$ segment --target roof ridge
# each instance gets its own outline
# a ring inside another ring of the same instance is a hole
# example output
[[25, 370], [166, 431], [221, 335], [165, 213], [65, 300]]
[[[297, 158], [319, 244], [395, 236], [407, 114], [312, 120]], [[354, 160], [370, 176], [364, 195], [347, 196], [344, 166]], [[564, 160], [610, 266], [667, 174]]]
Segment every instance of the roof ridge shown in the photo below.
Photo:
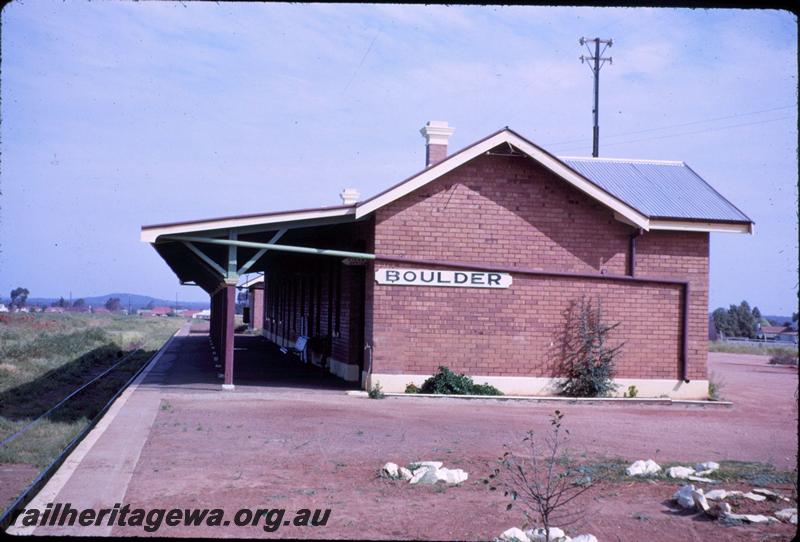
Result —
[[560, 160], [575, 160], [594, 161], [613, 162], [622, 163], [672, 165], [675, 166], [686, 166], [684, 161], [665, 160], [647, 159], [620, 158], [598, 157], [563, 156], [562, 156], [556, 156]]

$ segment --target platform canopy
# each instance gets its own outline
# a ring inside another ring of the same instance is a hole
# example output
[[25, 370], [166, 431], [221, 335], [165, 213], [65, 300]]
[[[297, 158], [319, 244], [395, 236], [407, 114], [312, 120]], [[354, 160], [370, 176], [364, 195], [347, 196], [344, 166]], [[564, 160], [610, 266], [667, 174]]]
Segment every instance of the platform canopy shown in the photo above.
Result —
[[237, 284], [242, 274], [265, 271], [265, 257], [271, 252], [287, 252], [323, 256], [370, 258], [370, 254], [332, 248], [313, 248], [320, 240], [327, 239], [329, 247], [338, 245], [335, 232], [338, 226], [357, 222], [353, 205], [239, 216], [146, 226], [142, 228], [142, 241], [149, 242], [175, 273], [183, 284], [196, 284], [211, 294], [222, 284]]

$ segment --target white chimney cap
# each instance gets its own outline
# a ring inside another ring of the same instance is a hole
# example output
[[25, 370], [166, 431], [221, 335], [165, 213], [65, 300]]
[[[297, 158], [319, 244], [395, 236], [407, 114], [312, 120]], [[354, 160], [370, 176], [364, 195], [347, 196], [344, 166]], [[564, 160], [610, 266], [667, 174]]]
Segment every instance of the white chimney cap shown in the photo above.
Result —
[[449, 126], [447, 121], [428, 121], [424, 127], [420, 130], [421, 135], [426, 138], [428, 145], [447, 145], [449, 137], [454, 133], [455, 129]]
[[341, 191], [340, 196], [344, 205], [352, 205], [358, 202], [360, 196], [360, 192], [354, 188], [346, 188]]

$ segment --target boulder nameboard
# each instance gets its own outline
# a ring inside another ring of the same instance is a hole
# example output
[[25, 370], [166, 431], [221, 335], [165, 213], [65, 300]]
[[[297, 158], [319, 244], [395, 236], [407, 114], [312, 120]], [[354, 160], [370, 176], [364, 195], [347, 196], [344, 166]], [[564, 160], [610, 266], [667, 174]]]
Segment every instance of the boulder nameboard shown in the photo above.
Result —
[[376, 283], [384, 285], [404, 285], [450, 287], [489, 288], [509, 288], [512, 283], [511, 274], [485, 271], [412, 269], [382, 268], [376, 270], [375, 275]]

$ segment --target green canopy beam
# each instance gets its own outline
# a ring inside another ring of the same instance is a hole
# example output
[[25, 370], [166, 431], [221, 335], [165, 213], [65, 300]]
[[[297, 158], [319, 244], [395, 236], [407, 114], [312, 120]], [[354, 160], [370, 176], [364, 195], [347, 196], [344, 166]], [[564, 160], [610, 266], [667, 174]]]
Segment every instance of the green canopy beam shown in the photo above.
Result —
[[226, 273], [224, 269], [217, 263], [200, 250], [189, 241], [184, 240], [183, 244], [188, 248], [203, 261], [207, 264], [214, 270], [218, 272], [221, 277], [225, 277]]
[[198, 243], [213, 244], [225, 246], [262, 249], [318, 255], [326, 256], [352, 258], [359, 258], [373, 260], [376, 258], [374, 254], [346, 251], [297, 246], [234, 240], [235, 239], [222, 239], [192, 236], [178, 235], [180, 236], [163, 236], [159, 238], [159, 242], [164, 241], [176, 241], [192, 243]]
[[[251, 266], [255, 264], [268, 250], [267, 248], [262, 248], [249, 260], [240, 268], [238, 270], [238, 274], [241, 275], [245, 273], [249, 270]], [[283, 228], [276, 233], [270, 240], [268, 244], [274, 244], [286, 233], [287, 229]]]

